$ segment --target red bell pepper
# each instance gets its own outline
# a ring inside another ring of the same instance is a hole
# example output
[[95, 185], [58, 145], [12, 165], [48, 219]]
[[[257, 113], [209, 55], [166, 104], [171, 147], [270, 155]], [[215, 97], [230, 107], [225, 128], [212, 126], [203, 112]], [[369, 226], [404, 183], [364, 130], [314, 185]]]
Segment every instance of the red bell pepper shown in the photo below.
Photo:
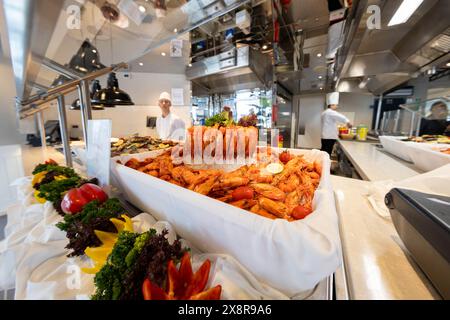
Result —
[[64, 197], [61, 203], [61, 207], [64, 213], [69, 214], [75, 214], [81, 211], [86, 204], [91, 202], [97, 200], [101, 203], [105, 202], [108, 198], [107, 194], [98, 186], [94, 184], [88, 183], [83, 185], [79, 188], [74, 188], [69, 190]]
[[166, 290], [165, 291], [154, 284], [148, 279], [145, 280], [142, 286], [142, 293], [145, 300], [216, 300], [220, 299], [221, 291], [221, 287], [220, 285], [205, 291], [204, 290], [208, 281], [211, 262], [207, 259], [194, 275], [193, 273], [189, 253], [185, 253], [181, 261], [179, 270], [177, 270], [173, 261], [168, 262]]

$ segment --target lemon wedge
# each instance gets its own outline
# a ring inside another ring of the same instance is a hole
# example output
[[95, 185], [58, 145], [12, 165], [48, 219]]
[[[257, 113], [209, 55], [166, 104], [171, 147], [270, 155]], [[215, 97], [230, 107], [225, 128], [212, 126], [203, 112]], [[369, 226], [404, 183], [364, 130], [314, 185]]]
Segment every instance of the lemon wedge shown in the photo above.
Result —
[[272, 174], [276, 174], [280, 173], [284, 170], [284, 166], [282, 164], [278, 163], [272, 163], [268, 165], [267, 164], [266, 169], [265, 167], [266, 171]]

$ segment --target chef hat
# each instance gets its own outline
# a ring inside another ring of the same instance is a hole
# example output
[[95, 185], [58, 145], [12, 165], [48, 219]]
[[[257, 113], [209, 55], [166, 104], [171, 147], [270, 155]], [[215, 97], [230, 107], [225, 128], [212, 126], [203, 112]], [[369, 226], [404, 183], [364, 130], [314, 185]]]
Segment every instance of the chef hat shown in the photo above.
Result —
[[339, 103], [339, 92], [334, 92], [327, 94], [327, 105], [338, 105]]
[[162, 92], [160, 95], [159, 100], [163, 100], [163, 99], [171, 101], [171, 95], [167, 92]]

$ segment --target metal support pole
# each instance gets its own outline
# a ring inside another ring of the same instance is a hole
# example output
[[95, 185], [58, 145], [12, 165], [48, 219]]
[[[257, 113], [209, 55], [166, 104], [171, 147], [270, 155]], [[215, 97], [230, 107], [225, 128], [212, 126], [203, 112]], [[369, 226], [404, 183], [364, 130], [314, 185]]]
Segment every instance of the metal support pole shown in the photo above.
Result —
[[413, 112], [411, 112], [411, 118], [410, 127], [409, 136], [413, 136], [414, 130], [415, 117], [415, 113]]
[[394, 116], [393, 111], [390, 111], [389, 110], [387, 119], [386, 124], [386, 131], [390, 133], [394, 132], [393, 131], [393, 125], [391, 129], [391, 121], [394, 120]]
[[83, 80], [81, 83], [83, 89], [84, 87], [84, 96], [86, 100], [84, 102], [86, 113], [88, 120], [92, 120], [92, 110], [91, 101], [89, 84], [89, 80]]
[[381, 126], [379, 130], [382, 132], [386, 131], [385, 130], [386, 122], [387, 112], [385, 112], [384, 111], [383, 116], [381, 120]]
[[89, 82], [86, 80], [81, 82], [78, 86], [78, 90], [80, 102], [81, 116], [83, 133], [83, 137], [85, 142], [86, 149], [88, 145], [88, 132], [87, 134], [88, 128], [88, 120], [92, 120], [92, 113], [90, 95], [89, 86]]
[[389, 111], [388, 113], [387, 111], [388, 115], [386, 119], [386, 126], [385, 130], [388, 132], [392, 133], [393, 126], [391, 129], [391, 121], [395, 119], [394, 118], [393, 115], [394, 117], [393, 111]]
[[417, 123], [416, 132], [416, 134], [414, 135], [419, 136], [420, 134], [420, 129], [421, 125], [422, 117], [419, 116]]
[[42, 112], [37, 112], [36, 115], [37, 123], [40, 135], [41, 143], [41, 145], [44, 149], [46, 146], [46, 135], [44, 122]]
[[69, 168], [73, 166], [72, 157], [70, 146], [69, 136], [67, 123], [67, 119], [65, 105], [65, 100], [63, 95], [61, 95], [57, 98], [58, 104], [58, 112], [60, 127], [61, 136], [66, 164]]
[[398, 109], [395, 114], [395, 116], [393, 132], [396, 133], [398, 132], [399, 122], [401, 114], [401, 110], [399, 109]]
[[380, 94], [379, 99], [377, 111], [376, 118], [375, 128], [374, 129], [375, 131], [379, 129], [380, 120], [381, 114], [382, 104], [383, 98], [383, 94]]
[[85, 143], [86, 147], [87, 145], [87, 122], [86, 115], [84, 111], [84, 95], [83, 91], [81, 84], [79, 84], [77, 90], [78, 88], [78, 93], [80, 102], [81, 122], [83, 133], [83, 139]]

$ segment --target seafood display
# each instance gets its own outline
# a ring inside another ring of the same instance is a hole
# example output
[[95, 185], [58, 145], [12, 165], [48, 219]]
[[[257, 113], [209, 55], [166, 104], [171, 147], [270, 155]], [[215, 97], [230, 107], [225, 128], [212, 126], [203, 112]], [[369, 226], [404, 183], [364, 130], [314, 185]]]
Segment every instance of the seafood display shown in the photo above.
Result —
[[450, 148], [432, 148], [432, 150], [436, 151], [441, 153], [450, 155]]
[[233, 153], [232, 157], [236, 158], [239, 151], [238, 144], [242, 142], [242, 150], [245, 150], [245, 156], [248, 157], [252, 152], [252, 150], [256, 150], [258, 135], [258, 129], [255, 127], [247, 127], [235, 125], [222, 126], [218, 124], [211, 126], [196, 126], [190, 127], [187, 131], [187, 138], [185, 143], [190, 144], [192, 157], [194, 157], [194, 151], [196, 142], [202, 145], [202, 152], [209, 146], [211, 152], [211, 156], [215, 157], [218, 151], [217, 146], [220, 146], [223, 158], [227, 158], [228, 153]]
[[129, 137], [121, 138], [116, 142], [111, 143], [111, 155], [112, 157], [125, 154], [133, 154], [138, 153], [169, 148], [178, 144], [172, 141], [164, 141], [164, 140], [148, 136], [144, 137], [134, 135]]
[[[196, 169], [183, 163], [174, 164], [170, 152], [166, 152], [156, 158], [149, 158], [142, 161], [133, 158], [126, 162], [126, 166], [152, 176], [248, 211], [272, 219], [282, 218], [291, 221], [303, 219], [313, 211], [312, 204], [314, 193], [319, 184], [321, 176], [321, 164], [317, 162], [312, 163], [305, 160], [303, 156], [297, 156], [284, 152], [279, 156], [274, 158], [263, 154], [258, 154], [258, 162], [246, 165], [230, 172], [216, 169]], [[274, 163], [282, 170], [270, 170]], [[280, 156], [286, 163], [280, 162]]]
[[450, 144], [450, 137], [442, 135], [423, 135], [415, 137], [417, 136], [410, 137], [406, 139], [402, 139], [401, 141], [408, 141], [420, 143], [433, 143], [446, 144]]

